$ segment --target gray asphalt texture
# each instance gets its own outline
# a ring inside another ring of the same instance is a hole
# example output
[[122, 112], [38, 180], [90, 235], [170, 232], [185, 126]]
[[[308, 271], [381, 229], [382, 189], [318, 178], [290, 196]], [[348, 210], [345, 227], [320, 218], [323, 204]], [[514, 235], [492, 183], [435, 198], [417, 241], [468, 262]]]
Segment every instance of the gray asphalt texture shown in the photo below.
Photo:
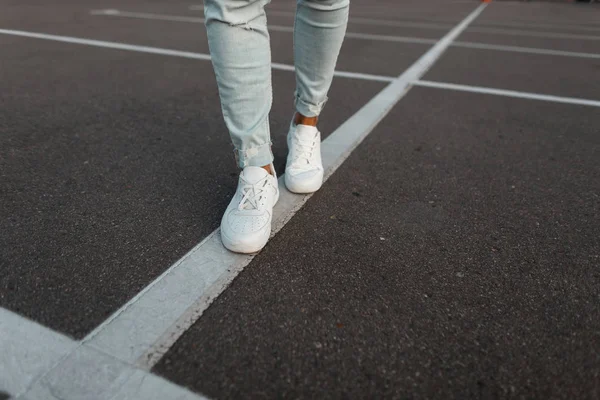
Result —
[[[1, 136], [3, 188], [2, 218], [4, 227], [0, 240], [2, 250], [2, 285], [0, 305], [25, 315], [43, 324], [77, 337], [83, 337], [197, 243], [218, 227], [221, 215], [237, 182], [237, 171], [230, 142], [220, 115], [220, 106], [211, 63], [87, 47], [73, 47], [62, 43], [34, 41], [23, 47], [23, 39], [0, 37], [3, 49], [22, 62], [8, 62], [0, 82]], [[294, 82], [290, 73], [275, 71], [272, 127], [278, 166], [282, 169], [285, 162], [285, 135], [291, 116]], [[327, 132], [340, 125], [383, 87], [380, 83], [363, 81], [351, 82], [339, 79], [331, 91], [332, 97], [340, 99], [327, 123]], [[40, 88], [40, 75], [48, 82]]]
[[292, 220], [163, 359], [156, 370], [167, 377], [215, 398], [239, 398], [248, 394], [258, 398], [594, 398], [598, 392], [600, 368], [600, 244], [599, 191], [600, 113], [594, 109], [418, 88], [412, 90], [304, 208]]
[[[152, 370], [169, 380], [214, 398], [463, 398], [596, 399], [600, 392], [600, 112], [597, 108], [414, 87], [297, 215], [280, 232]], [[210, 62], [0, 35], [0, 249], [0, 305], [74, 338], [82, 338], [217, 227], [238, 179]], [[206, 35], [201, 24], [91, 16], [88, 11], [100, 8], [201, 17], [202, 11], [189, 11], [190, 3], [134, 0], [97, 3], [59, 0], [50, 12], [45, 1], [10, 1], [0, 7], [0, 29], [13, 29], [207, 53]], [[512, 53], [451, 47], [425, 76], [427, 80], [600, 100], [600, 60]], [[494, 2], [458, 40], [600, 54], [600, 5], [535, 2]], [[351, 17], [440, 24], [432, 28], [380, 26], [350, 23], [349, 32], [438, 39], [476, 7], [478, 2], [361, 1], [354, 1]], [[397, 77], [431, 46], [427, 45], [347, 39], [337, 69]], [[319, 127], [326, 137], [384, 87], [383, 83], [337, 78]], [[284, 136], [292, 113], [293, 74], [274, 70], [274, 103], [271, 118], [276, 168], [283, 173], [286, 153]], [[535, 37], [476, 31], [486, 27], [597, 36], [588, 40]], [[271, 32], [274, 62], [292, 63], [291, 33]], [[271, 10], [293, 10], [293, 1], [273, 1]], [[270, 24], [291, 25], [291, 17], [272, 16]], [[558, 25], [554, 27], [506, 27], [507, 23]]]

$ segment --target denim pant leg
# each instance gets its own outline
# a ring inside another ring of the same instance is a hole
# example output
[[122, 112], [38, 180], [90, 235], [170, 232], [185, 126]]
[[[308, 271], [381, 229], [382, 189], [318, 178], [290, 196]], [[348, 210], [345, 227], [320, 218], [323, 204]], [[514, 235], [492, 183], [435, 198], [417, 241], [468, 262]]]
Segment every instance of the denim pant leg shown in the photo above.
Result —
[[331, 85], [336, 64], [346, 30], [350, 0], [297, 0], [297, 7], [294, 31], [294, 52], [296, 72], [296, 89], [295, 100], [296, 110], [301, 114], [308, 117], [318, 116], [327, 100], [327, 93]]
[[272, 102], [271, 69], [271, 54], [264, 7], [270, 0], [204, 0], [206, 25], [210, 51], [219, 91], [223, 116], [235, 148], [236, 157], [241, 168], [248, 166], [263, 166], [271, 163], [273, 159], [269, 126], [269, 114]]

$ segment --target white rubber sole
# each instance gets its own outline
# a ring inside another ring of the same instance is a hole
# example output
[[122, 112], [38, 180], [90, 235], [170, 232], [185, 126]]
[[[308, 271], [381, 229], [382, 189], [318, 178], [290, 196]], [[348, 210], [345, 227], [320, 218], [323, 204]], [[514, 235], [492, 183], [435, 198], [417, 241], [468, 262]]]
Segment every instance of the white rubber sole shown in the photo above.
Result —
[[306, 194], [313, 193], [320, 189], [323, 183], [323, 171], [321, 173], [312, 178], [308, 180], [297, 181], [292, 178], [291, 179], [289, 174], [285, 174], [285, 183], [288, 190], [293, 193], [300, 194]]
[[[221, 236], [221, 240], [225, 248], [233, 252], [243, 254], [253, 254], [258, 252], [263, 249], [270, 237], [271, 231], [271, 220], [268, 225], [258, 239], [251, 242], [235, 241], [230, 238], [224, 233], [222, 229], [220, 231]], [[278, 203], [280, 193], [278, 189], [273, 207]]]
[[265, 238], [258, 241], [253, 242], [255, 243], [245, 243], [237, 241], [237, 242], [232, 240], [224, 234], [224, 233], [221, 229], [221, 239], [224, 246], [228, 250], [236, 253], [245, 254], [253, 254], [259, 252], [265, 246], [268, 241], [270, 234], [270, 226], [265, 232], [263, 236]]

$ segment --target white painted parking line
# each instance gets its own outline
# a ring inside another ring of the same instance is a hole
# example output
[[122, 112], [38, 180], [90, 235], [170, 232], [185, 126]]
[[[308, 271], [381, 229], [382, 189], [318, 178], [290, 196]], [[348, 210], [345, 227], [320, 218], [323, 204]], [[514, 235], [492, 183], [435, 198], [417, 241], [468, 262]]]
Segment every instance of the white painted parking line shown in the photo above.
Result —
[[76, 347], [76, 343], [67, 337], [54, 332], [36, 323], [0, 307], [0, 390], [16, 397], [25, 392], [29, 387]]
[[[144, 13], [122, 11], [114, 9], [106, 10], [95, 10], [91, 12], [92, 15], [101, 16], [155, 20], [171, 21], [176, 22], [202, 23], [206, 22], [203, 18], [183, 16], [166, 15], [162, 14]], [[435, 39], [419, 38], [388, 35], [368, 34], [352, 32], [347, 32], [344, 38], [378, 41], [397, 42], [423, 44], [434, 44], [438, 41]], [[269, 24], [269, 31], [293, 33], [293, 26], [287, 26], [277, 25]]]
[[[567, 57], [589, 58], [591, 59], [600, 58], [599, 54], [592, 53], [574, 52], [549, 49], [499, 45], [474, 42], [466, 42], [460, 41], [452, 44], [455, 47], [463, 47], [477, 49], [524, 53], [549, 55]], [[203, 23], [204, 19], [195, 17], [175, 16], [156, 14], [128, 12], [113, 9], [92, 11], [92, 15], [99, 15], [129, 18], [154, 19], [180, 22]], [[347, 32], [345, 38], [403, 43], [419, 44], [428, 45], [436, 43], [436, 39], [410, 37], [389, 35], [371, 34]], [[293, 32], [293, 28], [289, 26], [271, 25], [269, 27], [270, 31], [286, 32], [290, 33]], [[476, 28], [469, 28], [470, 32]], [[385, 79], [374, 79], [385, 81]]]
[[[138, 52], [161, 55], [178, 57], [201, 60], [207, 61], [211, 59], [210, 54], [197, 53], [161, 48], [152, 47], [105, 41], [89, 39], [32, 32], [12, 30], [0, 29], [0, 34], [55, 41], [67, 43], [85, 45], [106, 48]], [[357, 79], [384, 82], [390, 82], [396, 79], [392, 77], [344, 71], [335, 71], [335, 76], [342, 78]], [[280, 63], [272, 63], [272, 68], [276, 70], [290, 71], [294, 71], [294, 66]]]
[[479, 24], [474, 24], [472, 28], [486, 27], [495, 28], [493, 27], [506, 28], [510, 28], [514, 27], [519, 28], [532, 28], [553, 29], [557, 29], [579, 31], [588, 31], [592, 32], [596, 31], [600, 31], [600, 26], [587, 26], [567, 24], [555, 23], [557, 24], [541, 23], [533, 22], [529, 23], [523, 22], [495, 22], [491, 21], [487, 22], [479, 21]]
[[[230, 253], [221, 244], [219, 230], [216, 230], [127, 303], [84, 339], [84, 343], [126, 362], [150, 368], [166, 353], [171, 346], [202, 314], [210, 304], [230, 283], [246, 265], [251, 262], [254, 256]], [[327, 178], [336, 170], [358, 144], [365, 138], [412, 86], [412, 82], [420, 79], [450, 45], [455, 38], [483, 11], [486, 5], [482, 4], [438, 42], [408, 69], [364, 106], [326, 139], [322, 146], [322, 156]], [[274, 210], [272, 235], [277, 233], [311, 196], [309, 195], [295, 195], [287, 191], [281, 177], [280, 182], [281, 193], [279, 201]]]
[[80, 344], [75, 350], [34, 384], [23, 396], [28, 400], [79, 400], [83, 399], [96, 400], [163, 400], [167, 399], [188, 400], [206, 400], [206, 398], [191, 392], [162, 378], [123, 362], [92, 347]]
[[437, 39], [420, 38], [390, 35], [370, 34], [347, 32], [345, 36], [347, 38], [360, 39], [365, 40], [394, 42], [401, 43], [424, 44], [428, 45], [437, 43]]
[[453, 47], [458, 47], [475, 49], [486, 50], [513, 52], [528, 54], [534, 54], [556, 56], [581, 58], [600, 59], [600, 53], [589, 53], [565, 51], [548, 49], [526, 47], [514, 46], [499, 45], [471, 42], [463, 42], [459, 41], [454, 43], [453, 42]]
[[182, 16], [163, 14], [148, 13], [142, 12], [137, 12], [123, 11], [116, 9], [107, 9], [103, 10], [94, 10], [90, 11], [90, 15], [102, 16], [106, 16], [128, 18], [132, 18], [154, 20], [159, 20], [179, 22], [202, 23], [206, 22], [204, 18], [196, 17]]
[[484, 87], [429, 81], [419, 80], [412, 83], [417, 86], [468, 92], [474, 93], [487, 94], [502, 96], [525, 99], [544, 101], [587, 106], [600, 107], [600, 101], [596, 100], [557, 96], [534, 93], [508, 90]]
[[[600, 28], [600, 22], [597, 20], [587, 20], [577, 16], [577, 20], [559, 19], [546, 18], [547, 16], [534, 17], [532, 18], [525, 18], [515, 19], [511, 18], [510, 24], [519, 24], [525, 27], [529, 26], [532, 24], [537, 24], [542, 23], [548, 27], [564, 28], [579, 27], [583, 27]], [[496, 23], [496, 21], [481, 20], [477, 22], [480, 24], [485, 24], [489, 22], [491, 24]], [[523, 11], [527, 14], [527, 9]], [[499, 6], [499, 3], [495, 4]]]
[[471, 27], [468, 32], [485, 33], [490, 33], [495, 34], [517, 36], [534, 37], [547, 38], [562, 39], [585, 40], [600, 40], [600, 35], [588, 35], [564, 33], [561, 33], [545, 31], [515, 30], [509, 29], [481, 27]]
[[[536, 37], [564, 39], [587, 40], [600, 40], [600, 36], [596, 35], [587, 35], [564, 33], [537, 31], [495, 28], [489, 27], [470, 27], [468, 32], [487, 33], [516, 36]], [[141, 19], [170, 21], [177, 22], [204, 23], [204, 19], [197, 17], [182, 16], [148, 13], [123, 11], [114, 9], [106, 10], [95, 10], [91, 12], [92, 15]], [[388, 35], [366, 34], [355, 32], [347, 32], [346, 38], [373, 40], [390, 41], [401, 41], [405, 42], [411, 38]], [[273, 31], [292, 32], [293, 28], [291, 26], [273, 25], [269, 25], [269, 29]], [[449, 29], [449, 26], [434, 24], [421, 24], [419, 28], [443, 30]], [[427, 39], [419, 39], [431, 42], [433, 40]]]
[[79, 399], [102, 400], [106, 399], [151, 400], [177, 399], [186, 400], [199, 400], [203, 398], [148, 372], [136, 368], [38, 324], [26, 318], [0, 307], [0, 392], [4, 392], [16, 399], [39, 400], [72, 400]]
[[187, 58], [203, 60], [211, 60], [210, 55], [206, 54], [182, 51], [160, 48], [121, 43], [74, 37], [43, 33], [14, 30], [0, 29], [0, 34], [47, 40], [98, 47], [147, 53]]

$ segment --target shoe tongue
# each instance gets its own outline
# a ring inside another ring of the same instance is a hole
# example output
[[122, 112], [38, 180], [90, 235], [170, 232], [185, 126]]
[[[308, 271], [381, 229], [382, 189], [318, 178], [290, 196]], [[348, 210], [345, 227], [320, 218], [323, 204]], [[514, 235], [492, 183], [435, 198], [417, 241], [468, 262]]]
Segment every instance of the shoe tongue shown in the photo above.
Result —
[[301, 139], [310, 139], [314, 138], [318, 131], [316, 127], [307, 125], [296, 125], [295, 133], [298, 138]]
[[249, 166], [244, 168], [242, 173], [245, 181], [250, 184], [254, 184], [260, 181], [265, 178], [269, 174], [266, 170], [260, 167]]

